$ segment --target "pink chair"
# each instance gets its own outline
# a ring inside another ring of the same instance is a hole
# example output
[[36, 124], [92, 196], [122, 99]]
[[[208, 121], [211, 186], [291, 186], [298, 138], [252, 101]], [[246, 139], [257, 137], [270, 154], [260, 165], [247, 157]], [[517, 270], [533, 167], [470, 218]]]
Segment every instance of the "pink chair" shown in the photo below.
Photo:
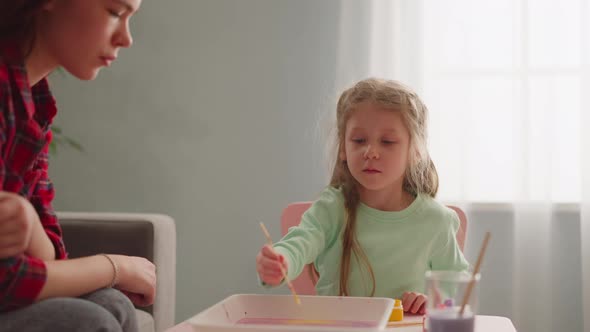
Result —
[[456, 206], [448, 205], [447, 207], [453, 209], [458, 216], [460, 221], [460, 227], [458, 231], [457, 230], [456, 238], [461, 251], [464, 251], [464, 245], [466, 236], [467, 228], [467, 218], [465, 212], [460, 208]]
[[[281, 231], [283, 236], [288, 232], [289, 228], [298, 225], [304, 212], [311, 206], [313, 202], [307, 201], [305, 202], [297, 202], [289, 204], [283, 211], [281, 218]], [[292, 281], [294, 287], [298, 294], [305, 295], [316, 295], [315, 284], [318, 278], [318, 274], [312, 264], [308, 264], [297, 278]], [[466, 215], [459, 207], [453, 206], [447, 206], [456, 212], [460, 221], [460, 227], [456, 235], [457, 240], [460, 248], [463, 252], [467, 226], [467, 220]]]

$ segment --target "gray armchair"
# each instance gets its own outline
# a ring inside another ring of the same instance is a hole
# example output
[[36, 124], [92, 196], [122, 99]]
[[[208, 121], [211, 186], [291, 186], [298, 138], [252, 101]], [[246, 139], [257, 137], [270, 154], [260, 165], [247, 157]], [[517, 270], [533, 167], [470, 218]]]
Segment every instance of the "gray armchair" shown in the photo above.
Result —
[[157, 332], [162, 331], [174, 325], [175, 300], [176, 260], [176, 234], [174, 220], [168, 216], [156, 214], [110, 213], [80, 212], [59, 212], [57, 215], [63, 230], [63, 236], [70, 259], [101, 253], [121, 254], [145, 257], [156, 265], [157, 285], [155, 302], [152, 306], [145, 308], [137, 308], [137, 317], [141, 332]]

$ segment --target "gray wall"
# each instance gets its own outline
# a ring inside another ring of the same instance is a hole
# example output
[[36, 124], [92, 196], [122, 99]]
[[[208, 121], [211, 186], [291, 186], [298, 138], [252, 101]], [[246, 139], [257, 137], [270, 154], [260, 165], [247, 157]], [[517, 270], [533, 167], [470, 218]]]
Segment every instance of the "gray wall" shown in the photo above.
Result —
[[314, 198], [326, 182], [323, 142], [317, 138], [316, 122], [322, 113], [333, 108], [337, 97], [333, 84], [335, 74], [339, 17], [339, 1], [210, 0], [206, 1], [146, 1], [132, 22], [135, 46], [121, 52], [119, 60], [92, 82], [81, 82], [60, 72], [52, 77], [53, 89], [60, 109], [56, 123], [85, 147], [85, 154], [63, 149], [52, 161], [51, 173], [57, 192], [55, 205], [58, 210], [92, 211], [153, 212], [168, 214], [176, 220], [178, 236], [177, 300], [177, 322], [234, 293], [261, 292], [256, 283], [255, 254], [265, 242], [257, 222], [264, 221], [275, 239], [280, 237], [279, 220], [281, 211], [289, 202]]

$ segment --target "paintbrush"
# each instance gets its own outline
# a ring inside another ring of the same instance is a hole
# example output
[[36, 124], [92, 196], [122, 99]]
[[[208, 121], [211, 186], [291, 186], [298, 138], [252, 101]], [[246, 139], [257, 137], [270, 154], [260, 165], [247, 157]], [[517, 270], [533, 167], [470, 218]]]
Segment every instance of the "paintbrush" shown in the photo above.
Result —
[[[300, 298], [298, 296], [285, 270], [281, 264], [280, 266], [281, 272], [283, 276], [285, 281], [292, 293], [294, 297], [295, 302], [299, 305], [301, 304]], [[271, 237], [268, 231], [265, 226], [262, 222], [260, 222], [260, 226], [267, 240], [267, 242], [271, 249], [272, 249], [273, 242]]]

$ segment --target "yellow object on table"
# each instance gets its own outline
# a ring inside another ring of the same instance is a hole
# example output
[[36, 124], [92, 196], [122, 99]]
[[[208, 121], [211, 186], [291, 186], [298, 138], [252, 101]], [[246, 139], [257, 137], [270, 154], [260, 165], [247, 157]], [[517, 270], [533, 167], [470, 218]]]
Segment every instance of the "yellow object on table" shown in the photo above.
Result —
[[397, 299], [395, 299], [394, 304], [394, 306], [390, 316], [389, 319], [390, 322], [395, 321], [402, 321], [403, 319], [403, 313], [404, 315], [403, 306], [401, 300]]

